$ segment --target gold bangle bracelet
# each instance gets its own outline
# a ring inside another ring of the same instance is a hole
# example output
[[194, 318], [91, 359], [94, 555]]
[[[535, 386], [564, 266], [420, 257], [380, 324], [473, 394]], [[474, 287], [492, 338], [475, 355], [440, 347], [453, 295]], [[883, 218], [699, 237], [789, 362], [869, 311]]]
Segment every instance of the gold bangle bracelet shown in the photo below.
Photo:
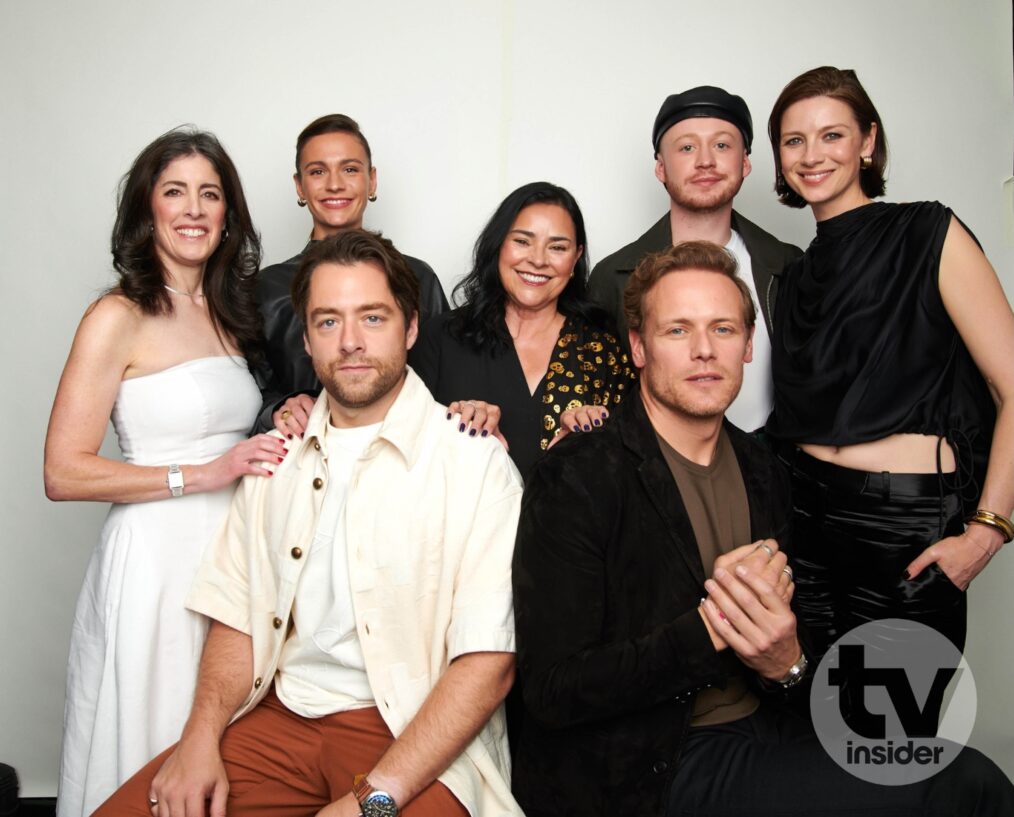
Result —
[[980, 509], [966, 519], [966, 523], [973, 523], [985, 525], [1000, 531], [1003, 538], [1004, 544], [1011, 542], [1014, 538], [1014, 523], [1009, 519], [1001, 515], [985, 510]]

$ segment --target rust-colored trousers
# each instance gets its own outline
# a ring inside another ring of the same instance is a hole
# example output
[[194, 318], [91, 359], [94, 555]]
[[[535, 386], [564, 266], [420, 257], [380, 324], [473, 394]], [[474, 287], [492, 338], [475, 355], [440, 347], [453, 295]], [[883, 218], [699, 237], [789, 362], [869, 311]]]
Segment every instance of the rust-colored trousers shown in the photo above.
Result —
[[[252, 816], [313, 817], [320, 809], [350, 792], [354, 775], [369, 772], [394, 740], [376, 708], [359, 709], [315, 719], [304, 718], [289, 711], [272, 691], [261, 704], [226, 730], [220, 747], [230, 787], [226, 806], [228, 817]], [[153, 817], [148, 797], [152, 780], [175, 747], [169, 747], [132, 777], [96, 811], [93, 817], [131, 816]], [[443, 784], [436, 781], [400, 810], [405, 817], [468, 817], [468, 812]]]

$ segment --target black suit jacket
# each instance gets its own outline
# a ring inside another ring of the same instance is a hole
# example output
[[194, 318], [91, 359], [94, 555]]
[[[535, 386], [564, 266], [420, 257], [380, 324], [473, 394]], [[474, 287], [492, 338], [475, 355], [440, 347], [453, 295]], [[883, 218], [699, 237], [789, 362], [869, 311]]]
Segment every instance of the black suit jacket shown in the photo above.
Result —
[[[729, 652], [716, 653], [697, 608], [704, 591], [705, 576], [690, 520], [637, 393], [628, 397], [601, 431], [569, 436], [539, 461], [526, 485], [513, 565], [519, 673], [526, 715], [514, 760], [513, 793], [529, 817], [541, 815], [597, 815], [662, 814], [697, 690], [724, 683], [735, 659]], [[753, 539], [773, 537], [786, 546], [791, 509], [788, 476], [765, 447], [728, 423], [728, 432], [745, 481]]]
[[[673, 243], [669, 212], [667, 213], [638, 239], [603, 259], [595, 265], [589, 279], [589, 294], [616, 319], [620, 338], [625, 350], [629, 351], [628, 329], [623, 310], [623, 293], [630, 275], [642, 258], [651, 253], [667, 249]], [[787, 266], [803, 254], [797, 246], [782, 242], [733, 210], [731, 220], [731, 228], [741, 236], [750, 255], [755, 287], [761, 302], [759, 306], [770, 336], [779, 279]]]
[[[260, 271], [257, 284], [258, 300], [263, 319], [265, 340], [266, 364], [258, 375], [262, 393], [262, 408], [253, 432], [266, 431], [273, 427], [271, 416], [277, 404], [289, 396], [300, 393], [319, 393], [321, 386], [303, 344], [303, 325], [295, 314], [291, 298], [291, 286], [305, 251], [305, 246], [303, 251], [286, 261], [266, 267]], [[448, 304], [440, 283], [432, 268], [425, 262], [411, 256], [403, 255], [411, 270], [416, 274], [420, 284], [420, 324], [430, 316], [447, 310]]]

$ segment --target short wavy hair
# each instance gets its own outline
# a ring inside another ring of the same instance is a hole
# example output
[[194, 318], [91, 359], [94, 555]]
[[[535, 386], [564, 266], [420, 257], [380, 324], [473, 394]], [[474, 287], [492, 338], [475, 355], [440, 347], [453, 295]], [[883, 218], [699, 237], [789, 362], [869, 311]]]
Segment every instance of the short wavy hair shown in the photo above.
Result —
[[386, 276], [390, 290], [404, 317], [406, 329], [414, 316], [418, 314], [420, 301], [420, 287], [418, 279], [401, 254], [388, 239], [378, 232], [360, 229], [351, 229], [312, 243], [304, 254], [292, 284], [291, 295], [295, 313], [306, 327], [310, 285], [314, 270], [322, 264], [329, 263], [344, 265], [367, 263], [379, 268]]
[[886, 173], [888, 161], [888, 149], [885, 130], [877, 110], [853, 70], [824, 66], [809, 70], [788, 83], [777, 98], [768, 121], [768, 133], [774, 154], [775, 188], [779, 201], [789, 207], [800, 208], [807, 206], [807, 202], [786, 183], [780, 159], [782, 120], [787, 109], [796, 102], [825, 95], [848, 105], [864, 136], [869, 134], [873, 122], [877, 127], [871, 165], [860, 172], [860, 183], [864, 194], [871, 199], [883, 196], [886, 191]]
[[703, 270], [725, 275], [737, 286], [742, 300], [744, 323], [749, 330], [756, 325], [756, 309], [748, 284], [738, 275], [738, 264], [733, 254], [723, 247], [708, 241], [686, 241], [644, 257], [629, 278], [623, 297], [624, 314], [630, 329], [640, 332], [644, 322], [644, 301], [650, 291], [662, 277], [672, 272], [687, 270]]

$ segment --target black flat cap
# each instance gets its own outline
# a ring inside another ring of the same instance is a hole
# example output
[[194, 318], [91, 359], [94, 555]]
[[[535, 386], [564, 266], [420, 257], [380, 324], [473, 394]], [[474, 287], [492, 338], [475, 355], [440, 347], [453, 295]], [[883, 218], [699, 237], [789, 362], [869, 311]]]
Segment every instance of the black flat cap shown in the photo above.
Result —
[[753, 133], [752, 120], [749, 110], [744, 100], [739, 96], [730, 94], [723, 89], [712, 86], [699, 86], [680, 93], [671, 95], [663, 102], [655, 121], [652, 134], [652, 142], [656, 154], [663, 134], [676, 123], [692, 117], [712, 117], [727, 121], [735, 125], [742, 133], [747, 154], [751, 151]]

